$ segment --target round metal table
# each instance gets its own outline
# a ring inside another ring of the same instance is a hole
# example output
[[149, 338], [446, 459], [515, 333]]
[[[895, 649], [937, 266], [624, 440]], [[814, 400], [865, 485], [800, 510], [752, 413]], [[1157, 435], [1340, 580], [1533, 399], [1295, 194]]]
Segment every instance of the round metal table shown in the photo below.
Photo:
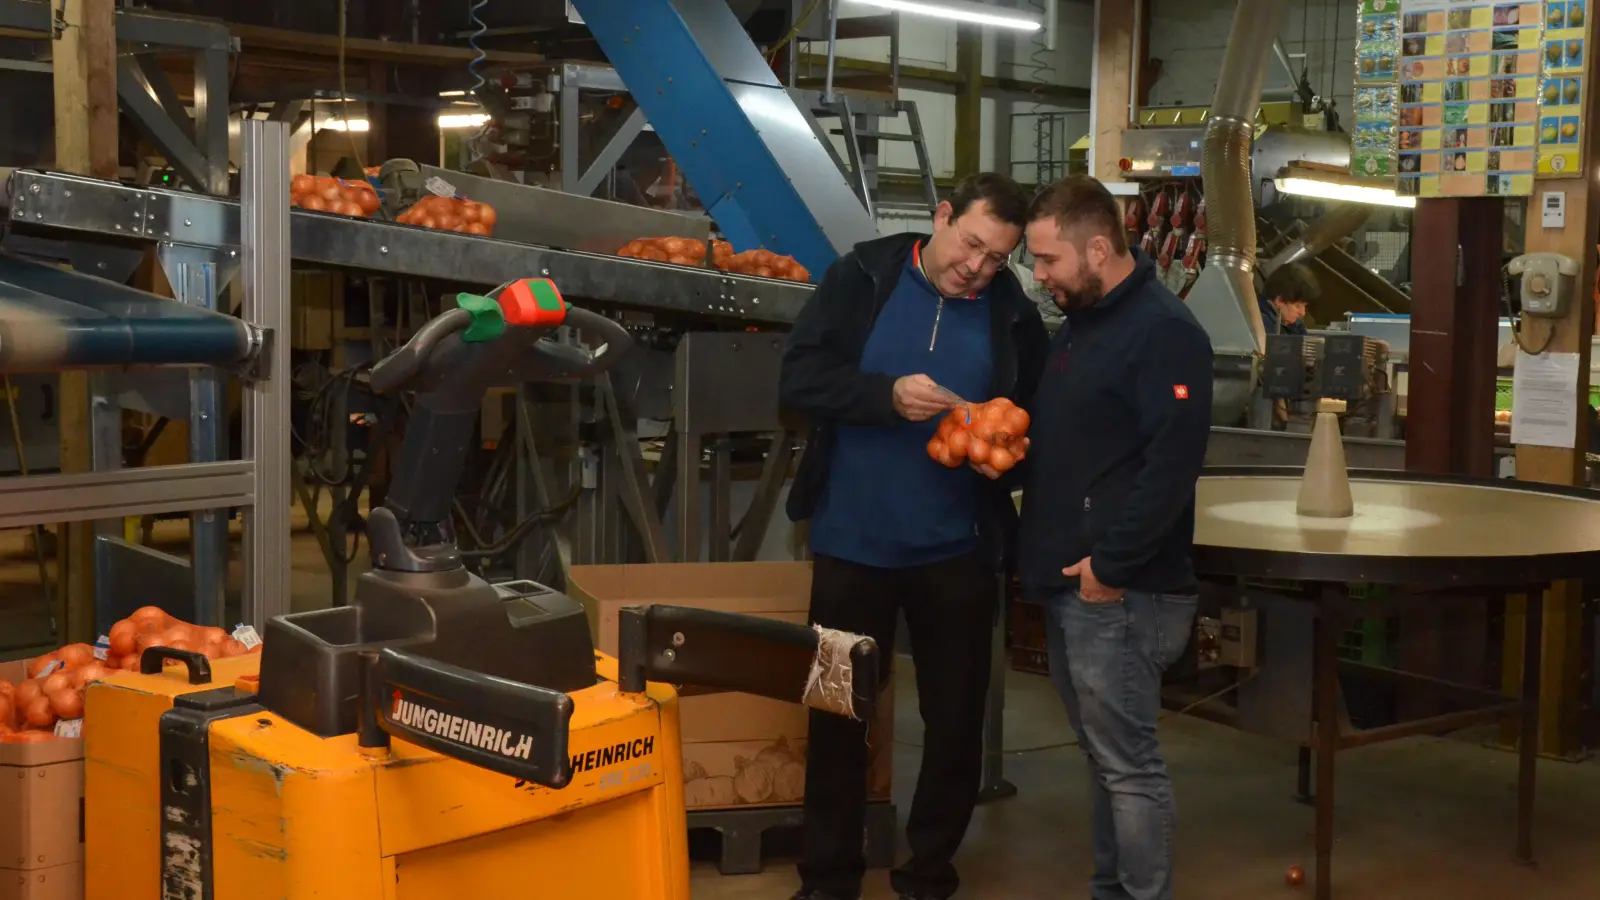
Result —
[[[1554, 582], [1600, 575], [1600, 493], [1584, 489], [1500, 480], [1432, 476], [1398, 471], [1351, 470], [1349, 477], [1355, 512], [1350, 518], [1305, 518], [1296, 512], [1302, 469], [1278, 467], [1216, 467], [1206, 469], [1197, 484], [1194, 563], [1202, 580], [1238, 585], [1242, 581], [1268, 579], [1296, 582], [1306, 588], [1293, 598], [1314, 604], [1311, 692], [1312, 720], [1302, 752], [1302, 794], [1308, 786], [1307, 746], [1314, 752], [1316, 771], [1316, 898], [1331, 899], [1335, 753], [1340, 749], [1504, 719], [1520, 720], [1518, 805], [1516, 856], [1531, 863], [1531, 822], [1537, 753], [1540, 656], [1544, 589]], [[1521, 593], [1528, 596], [1521, 694], [1515, 698], [1390, 670], [1390, 676], [1485, 695], [1484, 707], [1359, 731], [1348, 730], [1342, 720], [1337, 637], [1352, 613], [1351, 585], [1385, 585], [1400, 589], [1409, 604], [1439, 604], [1463, 597]]]

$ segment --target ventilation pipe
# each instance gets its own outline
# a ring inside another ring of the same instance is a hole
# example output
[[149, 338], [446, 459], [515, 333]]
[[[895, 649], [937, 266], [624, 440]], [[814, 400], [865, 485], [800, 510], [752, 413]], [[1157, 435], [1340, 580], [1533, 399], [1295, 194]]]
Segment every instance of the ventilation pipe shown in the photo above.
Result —
[[1246, 409], [1257, 380], [1257, 362], [1265, 349], [1265, 334], [1253, 283], [1257, 244], [1251, 159], [1252, 144], [1264, 77], [1274, 58], [1274, 45], [1286, 4], [1280, 0], [1240, 0], [1236, 9], [1213, 104], [1203, 139], [1201, 168], [1208, 213], [1207, 264], [1188, 296], [1188, 304], [1211, 338], [1217, 363], [1212, 420], [1218, 424], [1233, 424]]
[[1268, 276], [1285, 265], [1315, 257], [1345, 239], [1369, 219], [1374, 207], [1370, 205], [1352, 202], [1336, 205], [1306, 227], [1301, 237], [1285, 247], [1262, 265], [1263, 276]]

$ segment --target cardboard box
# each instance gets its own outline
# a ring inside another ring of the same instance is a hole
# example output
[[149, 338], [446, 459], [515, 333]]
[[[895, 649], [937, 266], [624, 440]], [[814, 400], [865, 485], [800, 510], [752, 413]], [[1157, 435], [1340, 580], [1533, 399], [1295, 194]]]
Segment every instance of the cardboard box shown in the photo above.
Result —
[[85, 900], [83, 863], [74, 864], [22, 871], [0, 868], [0, 900]]
[[[60, 739], [32, 744], [0, 744], [0, 900], [76, 900], [83, 897], [83, 862], [84, 742], [80, 739]], [[16, 684], [26, 677], [25, 662], [0, 662], [0, 678]]]
[[[680, 701], [686, 803], [690, 809], [796, 804], [803, 799], [808, 711], [803, 705], [736, 693], [685, 696]], [[806, 562], [757, 562], [574, 566], [569, 573], [569, 593], [585, 605], [598, 650], [612, 656], [617, 653], [618, 612], [622, 607], [660, 603], [740, 613], [804, 624], [808, 616], [812, 567]], [[882, 693], [869, 734], [869, 797], [888, 800], [892, 788], [893, 684]]]

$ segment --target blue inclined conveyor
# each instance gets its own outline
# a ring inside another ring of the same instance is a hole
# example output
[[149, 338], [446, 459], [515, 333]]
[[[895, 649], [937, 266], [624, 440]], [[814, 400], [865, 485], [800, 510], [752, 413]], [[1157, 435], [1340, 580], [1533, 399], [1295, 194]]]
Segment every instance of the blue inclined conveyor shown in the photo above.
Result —
[[829, 264], [855, 244], [878, 236], [875, 224], [839, 168], [813, 121], [799, 108], [750, 39], [726, 0], [574, 0], [575, 7], [672, 157], [737, 252], [760, 247], [796, 258], [818, 281]]
[[230, 366], [247, 360], [255, 350], [249, 326], [238, 318], [194, 307], [105, 280], [0, 252], [0, 372], [12, 373], [129, 366]]

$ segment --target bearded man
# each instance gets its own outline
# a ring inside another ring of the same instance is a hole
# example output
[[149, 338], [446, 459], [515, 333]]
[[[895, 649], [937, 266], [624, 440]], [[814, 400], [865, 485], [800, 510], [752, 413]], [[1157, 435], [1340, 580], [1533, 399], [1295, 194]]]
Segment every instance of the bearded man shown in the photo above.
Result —
[[1208, 336], [1185, 305], [1160, 282], [1150, 258], [1127, 243], [1117, 202], [1102, 184], [1086, 176], [1072, 176], [1046, 187], [1031, 204], [1025, 233], [1037, 277], [1065, 313], [1029, 408], [1032, 416], [1019, 535], [1019, 571], [1025, 592], [1045, 606], [1050, 673], [1085, 753], [1092, 778], [1093, 900], [1172, 900], [1175, 809], [1171, 785], [1156, 737], [1162, 675], [1184, 652], [1194, 625], [1198, 587], [1191, 560], [1196, 490], [1209, 436], [1213, 355]]

